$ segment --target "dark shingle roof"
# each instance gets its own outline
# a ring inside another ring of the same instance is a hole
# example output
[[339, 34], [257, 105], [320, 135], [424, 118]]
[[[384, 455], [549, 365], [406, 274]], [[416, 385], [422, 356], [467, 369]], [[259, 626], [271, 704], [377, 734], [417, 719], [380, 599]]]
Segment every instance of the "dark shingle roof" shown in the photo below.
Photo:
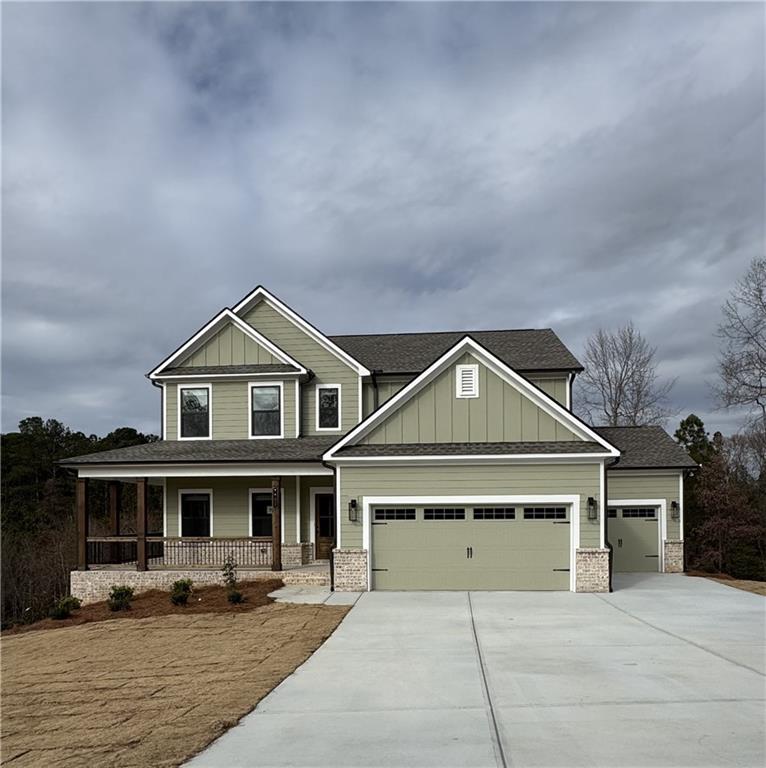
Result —
[[213, 462], [232, 462], [321, 461], [321, 456], [338, 438], [318, 438], [306, 437], [300, 438], [273, 440], [205, 440], [183, 441], [161, 441], [69, 458], [61, 461], [65, 465], [178, 463]]
[[248, 365], [197, 366], [178, 367], [166, 368], [159, 376], [183, 376], [202, 375], [235, 374], [278, 373], [298, 373], [300, 369], [288, 364], [252, 364]]
[[523, 330], [466, 331], [444, 332], [330, 336], [332, 341], [368, 368], [389, 373], [417, 373], [423, 370], [467, 334], [512, 368], [522, 371], [563, 370], [582, 370], [582, 366], [551, 329], [528, 329]]
[[455, 443], [409, 444], [368, 444], [344, 447], [335, 454], [339, 458], [350, 456], [373, 456], [420, 455], [424, 456], [435, 455], [496, 455], [525, 453], [538, 454], [577, 453], [596, 453], [605, 451], [604, 447], [595, 442], [560, 441], [556, 442]]
[[622, 455], [610, 469], [619, 470], [655, 468], [690, 469], [698, 466], [686, 452], [661, 426], [643, 426], [641, 427], [593, 427], [595, 431], [619, 449]]

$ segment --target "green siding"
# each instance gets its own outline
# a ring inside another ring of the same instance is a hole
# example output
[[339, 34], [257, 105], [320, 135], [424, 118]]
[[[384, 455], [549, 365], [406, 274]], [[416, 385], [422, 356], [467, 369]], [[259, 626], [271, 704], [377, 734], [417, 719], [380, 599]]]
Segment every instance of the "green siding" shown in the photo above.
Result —
[[670, 507], [672, 501], [679, 502], [679, 474], [633, 470], [614, 470], [607, 473], [608, 498], [613, 499], [665, 499], [667, 514], [667, 539], [676, 541], [680, 536], [680, 521], [673, 520]]
[[[254, 488], [269, 493], [271, 489], [270, 478], [254, 477], [225, 477], [205, 478], [167, 478], [166, 485], [167, 537], [179, 536], [178, 493], [180, 489], [212, 489], [213, 529], [211, 534], [215, 537], [247, 537], [249, 532], [249, 489]], [[296, 543], [296, 510], [295, 477], [287, 477], [283, 479], [284, 495], [284, 543]], [[302, 482], [308, 482], [305, 477]]]
[[[249, 388], [251, 381], [218, 381], [212, 380], [212, 422], [213, 439], [219, 440], [228, 439], [249, 439]], [[284, 434], [285, 438], [294, 438], [296, 433], [295, 414], [295, 379], [283, 379]], [[166, 384], [167, 440], [175, 440], [178, 436], [178, 403], [177, 396], [179, 384]], [[192, 381], [179, 386], [194, 386]], [[268, 382], [259, 380], [253, 383], [264, 384]]]
[[533, 375], [527, 377], [531, 382], [544, 391], [554, 399], [561, 405], [566, 408], [567, 406], [567, 392], [568, 386], [566, 377], [557, 377], [553, 378], [543, 377], [537, 377]]
[[[515, 495], [579, 494], [581, 498], [580, 547], [599, 547], [599, 521], [587, 521], [587, 497], [599, 497], [599, 464], [589, 464], [434, 466], [363, 466], [345, 466], [341, 467], [341, 510], [347, 510], [350, 498], [355, 498], [361, 506], [363, 496], [412, 496], [414, 504], [418, 496], [502, 494]], [[350, 523], [347, 515], [341, 514], [341, 547], [362, 547], [362, 522]]]
[[348, 431], [359, 423], [359, 375], [265, 302], [261, 301], [243, 318], [266, 337], [314, 373], [314, 378], [303, 387], [301, 433], [305, 435], [326, 435], [330, 432], [317, 432], [315, 404], [316, 384], [341, 384], [341, 419], [342, 429], [337, 434]]
[[462, 399], [455, 396], [456, 365], [479, 362], [472, 355], [466, 354], [389, 416], [360, 442], [374, 444], [460, 442], [570, 441], [578, 439], [571, 431], [536, 405], [513, 386], [479, 363], [479, 397]]
[[181, 363], [180, 367], [224, 365], [269, 364], [282, 362], [272, 356], [270, 352], [248, 336], [241, 330], [229, 324], [223, 328], [214, 336]]

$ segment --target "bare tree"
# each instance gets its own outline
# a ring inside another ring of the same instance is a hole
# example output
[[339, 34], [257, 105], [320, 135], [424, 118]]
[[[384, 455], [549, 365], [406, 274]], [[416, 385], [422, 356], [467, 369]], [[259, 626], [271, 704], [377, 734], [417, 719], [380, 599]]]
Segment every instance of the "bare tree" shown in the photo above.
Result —
[[588, 339], [585, 350], [585, 370], [581, 378], [581, 409], [594, 424], [600, 422], [610, 426], [660, 424], [674, 412], [668, 407], [668, 395], [676, 381], [660, 382], [657, 375], [655, 357], [656, 351], [630, 322], [613, 333], [602, 329]]
[[741, 406], [749, 408], [756, 421], [766, 426], [766, 259], [757, 259], [752, 261], [747, 272], [737, 283], [722, 308], [723, 317], [718, 329], [718, 336], [723, 341], [719, 363], [720, 384], [715, 388], [719, 403], [726, 408]]

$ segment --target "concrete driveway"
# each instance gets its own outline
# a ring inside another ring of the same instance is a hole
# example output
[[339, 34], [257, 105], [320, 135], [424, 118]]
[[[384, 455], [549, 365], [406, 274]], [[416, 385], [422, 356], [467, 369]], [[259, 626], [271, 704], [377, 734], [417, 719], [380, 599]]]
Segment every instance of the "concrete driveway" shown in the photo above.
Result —
[[308, 661], [261, 702], [256, 710], [191, 762], [195, 766], [514, 766], [762, 766], [766, 758], [764, 740], [764, 644], [766, 599], [706, 580], [676, 575], [645, 575], [618, 578], [612, 595], [506, 592], [365, 593], [331, 638]]

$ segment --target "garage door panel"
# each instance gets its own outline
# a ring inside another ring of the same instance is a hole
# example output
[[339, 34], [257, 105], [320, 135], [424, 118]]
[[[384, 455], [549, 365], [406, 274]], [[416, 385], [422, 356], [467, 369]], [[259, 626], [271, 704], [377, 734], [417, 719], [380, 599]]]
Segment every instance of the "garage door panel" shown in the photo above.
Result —
[[390, 520], [383, 523], [374, 522], [372, 528], [372, 589], [443, 589], [504, 590], [569, 589], [570, 525], [563, 521], [524, 519], [520, 508], [515, 519], [473, 519], [470, 509], [466, 508], [465, 520], [424, 520], [421, 508], [415, 520]]
[[609, 519], [609, 539], [613, 549], [615, 572], [655, 572], [659, 570], [659, 510], [653, 510], [655, 517], [642, 517], [632, 516], [637, 508], [621, 508], [616, 511], [616, 516]]

